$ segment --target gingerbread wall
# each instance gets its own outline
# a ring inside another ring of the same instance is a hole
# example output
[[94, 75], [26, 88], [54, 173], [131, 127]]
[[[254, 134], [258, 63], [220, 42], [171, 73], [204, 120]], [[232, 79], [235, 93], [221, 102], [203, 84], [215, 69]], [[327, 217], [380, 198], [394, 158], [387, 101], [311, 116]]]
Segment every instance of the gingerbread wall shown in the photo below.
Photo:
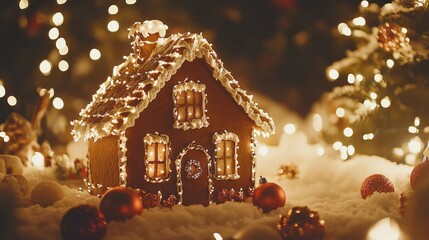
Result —
[[[218, 81], [212, 77], [212, 68], [201, 59], [196, 59], [192, 62], [184, 62], [182, 66], [160, 91], [157, 96], [140, 115], [133, 127], [126, 129], [127, 145], [127, 186], [134, 188], [141, 188], [148, 192], [155, 193], [160, 190], [164, 196], [177, 193], [176, 181], [177, 183], [175, 161], [180, 151], [193, 141], [207, 149], [213, 161], [214, 149], [212, 137], [215, 132], [229, 131], [238, 135], [240, 139], [238, 153], [239, 167], [238, 171], [241, 178], [234, 180], [212, 181], [215, 189], [214, 196], [218, 189], [224, 188], [228, 189], [235, 188], [235, 189], [252, 187], [252, 167], [250, 150], [251, 134], [255, 124]], [[187, 79], [195, 82], [198, 80], [206, 85], [206, 91], [208, 102], [206, 106], [209, 126], [199, 129], [182, 130], [173, 128], [173, 87], [180, 81]], [[155, 132], [168, 135], [170, 139], [171, 149], [170, 157], [172, 173], [169, 181], [161, 183], [149, 183], [144, 180], [145, 169], [144, 162], [144, 144], [143, 139], [146, 134]]]

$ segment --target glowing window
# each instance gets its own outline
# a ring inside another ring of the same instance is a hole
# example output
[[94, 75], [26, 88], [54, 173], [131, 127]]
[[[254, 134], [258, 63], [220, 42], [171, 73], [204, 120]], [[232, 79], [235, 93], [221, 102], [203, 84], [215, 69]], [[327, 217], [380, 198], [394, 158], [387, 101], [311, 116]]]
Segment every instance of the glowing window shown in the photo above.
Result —
[[238, 145], [239, 139], [237, 135], [233, 133], [227, 132], [222, 133], [215, 133], [213, 137], [213, 142], [215, 146], [214, 163], [215, 169], [215, 178], [219, 180], [231, 180], [239, 178], [238, 169]]
[[170, 174], [170, 161], [169, 156], [170, 152], [169, 143], [169, 139], [167, 135], [149, 134], [144, 137], [145, 157], [145, 180], [151, 182], [161, 182], [169, 180]]
[[196, 83], [191, 81], [185, 81], [187, 82], [180, 83], [175, 86], [173, 90], [173, 98], [175, 106], [173, 112], [175, 121], [174, 124], [174, 128], [179, 129], [187, 130], [188, 129], [196, 129], [209, 126], [206, 115], [206, 109], [205, 109], [207, 101], [205, 91], [205, 85], [200, 83]]

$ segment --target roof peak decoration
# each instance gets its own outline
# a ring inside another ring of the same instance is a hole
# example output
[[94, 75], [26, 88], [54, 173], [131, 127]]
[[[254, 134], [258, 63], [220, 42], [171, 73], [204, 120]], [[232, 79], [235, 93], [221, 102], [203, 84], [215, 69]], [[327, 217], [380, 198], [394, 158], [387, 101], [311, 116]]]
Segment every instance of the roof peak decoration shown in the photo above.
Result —
[[[225, 69], [222, 62], [212, 48], [210, 43], [200, 34], [174, 34], [166, 38], [163, 38], [168, 27], [158, 20], [133, 24], [130, 28], [130, 34], [134, 39], [132, 44], [134, 52], [125, 58], [125, 62], [114, 67], [112, 77], [108, 77], [106, 81], [100, 85], [100, 89], [93, 95], [92, 100], [80, 113], [81, 118], [72, 122], [73, 128], [72, 133], [76, 141], [80, 138], [96, 140], [109, 135], [120, 135], [129, 127], [134, 126], [135, 121], [143, 111], [181, 66], [186, 61], [192, 62], [196, 58], [203, 58], [207, 64], [213, 68], [213, 76], [231, 95], [236, 102], [256, 124], [262, 134], [266, 136], [275, 132], [275, 126], [271, 117], [256, 105], [258, 104], [252, 101], [252, 96], [247, 94], [233, 77], [230, 72]], [[155, 37], [156, 33], [160, 36]]]

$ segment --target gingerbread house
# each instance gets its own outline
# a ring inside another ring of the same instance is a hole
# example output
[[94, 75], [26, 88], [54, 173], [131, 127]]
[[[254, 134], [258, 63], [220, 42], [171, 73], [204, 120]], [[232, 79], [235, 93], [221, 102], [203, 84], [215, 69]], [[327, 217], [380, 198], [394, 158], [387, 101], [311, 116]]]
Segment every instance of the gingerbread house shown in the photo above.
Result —
[[265, 113], [239, 85], [217, 56], [209, 42], [200, 34], [174, 34], [169, 37], [164, 37], [168, 27], [158, 20], [135, 23], [129, 30], [129, 36], [132, 40], [133, 51], [124, 62], [113, 69], [113, 75], [102, 84], [90, 103], [80, 114], [80, 118], [72, 123], [75, 140], [82, 138], [88, 141], [89, 179], [93, 185], [102, 188], [121, 185], [167, 196], [172, 195], [176, 196], [179, 204], [187, 205], [196, 204], [206, 205], [217, 201], [214, 197], [222, 189], [233, 189], [237, 191], [254, 187], [255, 181], [255, 154], [256, 144], [255, 135], [260, 134], [266, 136], [275, 132], [274, 121]]

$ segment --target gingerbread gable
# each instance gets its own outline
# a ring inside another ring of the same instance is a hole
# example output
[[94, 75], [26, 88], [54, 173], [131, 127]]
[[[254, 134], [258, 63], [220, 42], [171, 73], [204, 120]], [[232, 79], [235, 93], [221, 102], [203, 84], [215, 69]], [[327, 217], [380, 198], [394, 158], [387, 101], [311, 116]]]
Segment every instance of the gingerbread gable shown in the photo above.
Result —
[[[129, 127], [133, 126], [140, 113], [146, 108], [151, 101], [155, 99], [158, 93], [182, 65], [186, 61], [192, 62], [196, 58], [203, 58], [207, 64], [213, 68], [213, 77], [220, 82], [226, 90], [254, 122], [264, 136], [275, 133], [275, 126], [273, 120], [261, 109], [257, 107], [257, 103], [253, 102], [252, 96], [247, 94], [229, 72], [224, 68], [223, 64], [206, 39], [201, 34], [174, 34], [167, 38], [162, 37], [165, 33], [164, 25], [159, 27], [160, 38], [153, 42], [139, 40], [139, 36], [145, 37], [149, 34], [143, 29], [141, 24], [137, 23], [130, 28], [130, 35], [134, 33], [134, 52], [129, 55], [124, 63], [114, 67], [112, 76], [107, 79], [93, 97], [91, 103], [80, 112], [81, 119], [71, 123], [74, 127], [72, 133], [76, 141], [80, 138], [96, 140], [109, 135], [120, 135]], [[140, 54], [142, 50], [141, 46], [148, 43], [155, 45], [146, 59], [142, 58]], [[151, 26], [152, 30], [158, 26]]]

